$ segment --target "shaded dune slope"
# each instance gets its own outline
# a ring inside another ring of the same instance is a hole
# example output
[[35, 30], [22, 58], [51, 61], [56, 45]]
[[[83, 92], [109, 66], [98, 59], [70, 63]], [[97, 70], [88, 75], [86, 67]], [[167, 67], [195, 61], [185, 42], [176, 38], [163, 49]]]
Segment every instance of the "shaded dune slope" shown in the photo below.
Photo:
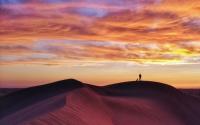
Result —
[[49, 98], [52, 97], [65, 93], [74, 89], [79, 88], [85, 86], [81, 82], [73, 79], [69, 79], [67, 80], [59, 81], [57, 82], [39, 86], [33, 87], [32, 87], [18, 91], [12, 93], [2, 97], [0, 97], [0, 118], [1, 118], [8, 115], [20, 110], [26, 107], [31, 105]]
[[[82, 83], [72, 79], [57, 82], [53, 84], [44, 85], [23, 90], [11, 94], [4, 98], [0, 98], [1, 104], [0, 120], [0, 124], [13, 125], [63, 125], [135, 125], [200, 125], [200, 107], [199, 109], [200, 102], [199, 98], [187, 95], [168, 85], [149, 81], [131, 82], [127, 82], [121, 83], [100, 87]], [[23, 115], [25, 112], [27, 115]]]

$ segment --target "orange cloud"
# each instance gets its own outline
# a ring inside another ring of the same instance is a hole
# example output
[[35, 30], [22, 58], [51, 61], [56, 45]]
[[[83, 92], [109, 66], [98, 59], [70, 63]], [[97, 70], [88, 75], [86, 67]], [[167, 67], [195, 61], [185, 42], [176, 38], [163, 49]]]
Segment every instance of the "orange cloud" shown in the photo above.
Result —
[[69, 2], [59, 3], [57, 0], [52, 3], [36, 2], [33, 1], [19, 4], [7, 3], [0, 5], [0, 20], [1, 18], [0, 27], [0, 44], [1, 64], [32, 63], [37, 62], [47, 64], [52, 62], [61, 63], [66, 60], [93, 61], [97, 60], [102, 61], [114, 60], [119, 61], [131, 61], [141, 63], [180, 63], [199, 63], [198, 59], [200, 55], [199, 45], [200, 41], [200, 12], [199, 8], [200, 2], [197, 0], [186, 1], [172, 0], [160, 1], [146, 0], [148, 1], [126, 0], [121, 3], [120, 1], [104, 0], [98, 3], [85, 1]]

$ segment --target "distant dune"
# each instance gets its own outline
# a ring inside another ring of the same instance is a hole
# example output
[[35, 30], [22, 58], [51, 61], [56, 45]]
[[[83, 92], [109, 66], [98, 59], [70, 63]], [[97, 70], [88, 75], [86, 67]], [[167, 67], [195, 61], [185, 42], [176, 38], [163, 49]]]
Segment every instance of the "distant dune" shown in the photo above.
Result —
[[187, 94], [189, 94], [195, 96], [199, 96], [200, 98], [200, 89], [180, 89], [181, 91]]
[[0, 97], [3, 96], [4, 96], [10, 93], [20, 90], [20, 88], [0, 88]]
[[25, 89], [11, 93], [0, 98], [0, 125], [200, 125], [200, 98], [197, 96], [193, 96], [189, 94], [186, 94], [179, 90], [171, 86], [160, 83], [148, 81], [138, 81], [140, 82], [133, 81], [121, 83], [100, 87], [87, 84], [81, 82], [73, 79], [66, 80], [60, 81], [54, 83], [38, 86]]

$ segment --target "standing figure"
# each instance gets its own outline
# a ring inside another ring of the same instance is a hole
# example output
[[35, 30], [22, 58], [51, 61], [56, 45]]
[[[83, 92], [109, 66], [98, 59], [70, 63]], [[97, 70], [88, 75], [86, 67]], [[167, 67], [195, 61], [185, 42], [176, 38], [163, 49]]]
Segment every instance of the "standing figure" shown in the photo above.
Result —
[[142, 76], [143, 75], [139, 74], [139, 81], [141, 81]]

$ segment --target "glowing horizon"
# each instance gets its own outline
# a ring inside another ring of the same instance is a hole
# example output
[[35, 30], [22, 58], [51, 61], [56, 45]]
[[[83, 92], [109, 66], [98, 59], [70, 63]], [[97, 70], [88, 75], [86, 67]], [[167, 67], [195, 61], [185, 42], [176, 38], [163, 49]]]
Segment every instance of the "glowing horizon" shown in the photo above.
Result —
[[200, 88], [200, 77], [198, 79], [200, 63], [200, 0], [132, 0], [75, 0], [31, 0], [27, 1], [21, 0], [0, 0], [0, 87], [32, 86], [62, 79], [73, 78], [97, 85], [102, 85], [129, 80], [135, 80], [139, 73], [143, 73], [146, 80], [158, 81], [168, 83], [176, 87], [191, 88]]

